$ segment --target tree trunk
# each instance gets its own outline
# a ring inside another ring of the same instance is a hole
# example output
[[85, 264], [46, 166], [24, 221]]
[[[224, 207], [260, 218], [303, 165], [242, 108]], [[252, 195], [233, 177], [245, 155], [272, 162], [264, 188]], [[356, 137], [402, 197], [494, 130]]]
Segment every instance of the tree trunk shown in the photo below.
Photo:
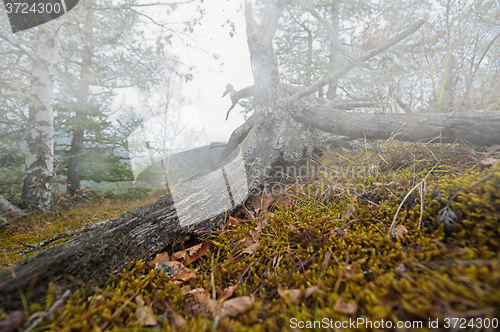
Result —
[[[334, 1], [331, 5], [332, 22], [332, 26], [336, 35], [337, 40], [338, 39], [339, 23], [340, 20], [339, 15], [339, 1]], [[336, 97], [336, 93], [338, 84], [338, 79], [332, 79], [329, 83], [327, 93], [327, 99], [332, 100]], [[332, 73], [334, 68], [334, 67], [338, 59], [338, 52], [333, 45], [331, 41], [330, 49], [329, 62]]]
[[3, 197], [0, 194], [0, 210], [5, 214], [6, 214], [10, 215], [14, 217], [18, 217], [23, 216], [27, 214], [26, 212], [13, 205]]
[[53, 115], [52, 105], [54, 81], [54, 75], [59, 49], [58, 35], [60, 30], [61, 20], [54, 20], [39, 27], [39, 41], [36, 54], [37, 58], [33, 65], [31, 86], [33, 90], [34, 101], [29, 110], [28, 130], [26, 137], [25, 168], [22, 193], [22, 201], [24, 206], [43, 210], [51, 209], [51, 185], [53, 174], [54, 140]]
[[70, 158], [68, 164], [67, 187], [67, 192], [71, 197], [75, 197], [80, 193], [81, 169], [81, 157], [83, 152], [84, 136], [85, 132], [84, 130], [90, 109], [89, 96], [90, 96], [89, 87], [93, 79], [90, 71], [94, 50], [91, 39], [94, 19], [93, 10], [89, 9], [95, 1], [86, 1], [87, 8], [86, 13], [84, 31], [84, 44], [82, 52], [82, 62], [80, 78], [77, 94], [77, 103], [75, 111], [75, 115], [72, 133], [72, 139], [70, 153]]

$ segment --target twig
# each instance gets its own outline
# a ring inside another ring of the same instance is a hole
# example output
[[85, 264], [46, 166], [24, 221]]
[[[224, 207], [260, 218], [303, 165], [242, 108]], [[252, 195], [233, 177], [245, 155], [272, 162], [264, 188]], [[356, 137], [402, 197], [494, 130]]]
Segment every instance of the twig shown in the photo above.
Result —
[[[102, 226], [113, 219], [109, 219], [103, 221], [81, 229], [80, 230], [64, 233], [59, 234], [51, 238], [44, 240], [39, 243], [35, 245], [29, 245], [19, 242], [17, 242], [30, 247], [30, 249], [25, 250], [19, 255], [23, 255], [30, 252], [41, 248], [53, 242], [63, 238], [70, 237], [95, 229]], [[14, 241], [12, 242], [16, 242], [18, 241]]]
[[[393, 233], [394, 227], [396, 223], [397, 217], [402, 207], [407, 199], [415, 189], [419, 188], [421, 189], [423, 188], [423, 184], [426, 183], [427, 178], [431, 173], [440, 163], [439, 162], [434, 165], [434, 166], [423, 179], [412, 188], [407, 194], [399, 206], [393, 219], [393, 221], [389, 230], [389, 234], [393, 236]], [[421, 205], [425, 204], [422, 200]], [[420, 229], [420, 225], [419, 223], [419, 227]]]
[[24, 332], [29, 332], [36, 328], [44, 319], [50, 319], [52, 316], [57, 307], [59, 307], [66, 299], [70, 297], [71, 293], [70, 290], [66, 290], [62, 296], [56, 301], [55, 301], [47, 312], [37, 318], [31, 323], [29, 327], [24, 330]]

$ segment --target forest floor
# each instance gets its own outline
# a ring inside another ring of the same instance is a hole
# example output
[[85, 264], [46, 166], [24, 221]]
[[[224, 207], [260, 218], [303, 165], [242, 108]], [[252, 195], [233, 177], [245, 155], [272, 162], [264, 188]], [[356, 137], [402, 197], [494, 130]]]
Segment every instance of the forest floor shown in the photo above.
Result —
[[[82, 287], [72, 294], [52, 283], [46, 303], [31, 303], [27, 293], [24, 308], [12, 313], [0, 312], [0, 325], [31, 331], [177, 330], [186, 331], [280, 331], [303, 330], [327, 331], [448, 330], [498, 330], [500, 313], [500, 149], [494, 147], [477, 150], [465, 143], [441, 146], [432, 144], [383, 142], [354, 151], [339, 149], [325, 153], [320, 163], [313, 162], [316, 172], [294, 177], [272, 187], [280, 190], [251, 197], [244, 205], [222, 221], [223, 227], [200, 239], [198, 245], [175, 252], [167, 250], [146, 261], [132, 262], [127, 268], [113, 276], [114, 282], [108, 285], [90, 285], [81, 280], [73, 280]], [[0, 245], [3, 251], [3, 268], [7, 268], [19, 257], [19, 253], [45, 238], [87, 226], [98, 221], [111, 218], [154, 199], [94, 204], [64, 211], [57, 216], [33, 215], [17, 221], [0, 233]]]

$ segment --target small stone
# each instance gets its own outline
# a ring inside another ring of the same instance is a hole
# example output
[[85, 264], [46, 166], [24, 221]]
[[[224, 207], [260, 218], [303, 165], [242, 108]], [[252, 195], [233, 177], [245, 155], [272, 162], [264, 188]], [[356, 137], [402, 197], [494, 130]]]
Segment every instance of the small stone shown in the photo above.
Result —
[[162, 263], [158, 263], [157, 267], [156, 268], [158, 272], [162, 271], [163, 270], [165, 274], [172, 278], [173, 278], [174, 274], [174, 269], [170, 266], [166, 264]]

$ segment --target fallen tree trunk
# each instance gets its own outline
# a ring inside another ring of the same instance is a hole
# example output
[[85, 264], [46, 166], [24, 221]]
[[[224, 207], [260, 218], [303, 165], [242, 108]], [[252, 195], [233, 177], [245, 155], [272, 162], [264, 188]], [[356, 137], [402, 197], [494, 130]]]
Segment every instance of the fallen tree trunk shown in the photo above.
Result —
[[[83, 234], [63, 244], [54, 246], [19, 262], [15, 266], [0, 273], [0, 308], [4, 311], [21, 308], [22, 304], [20, 294], [30, 294], [30, 301], [37, 300], [42, 302], [47, 290], [47, 286], [50, 281], [55, 282], [62, 288], [76, 289], [77, 285], [64, 278], [65, 273], [74, 276], [96, 286], [106, 285], [110, 280], [110, 273], [116, 273], [122, 270], [131, 261], [146, 259], [152, 255], [164, 249], [170, 244], [181, 241], [185, 241], [197, 235], [199, 231], [213, 229], [224, 216], [214, 216], [199, 223], [182, 226], [179, 221], [171, 194], [159, 198], [158, 202], [141, 207], [134, 211], [92, 226]], [[190, 202], [188, 197], [180, 204], [195, 211], [203, 205], [198, 202]]]
[[487, 146], [500, 143], [500, 112], [490, 111], [477, 111], [454, 113], [442, 113], [383, 114], [349, 113], [322, 107], [317, 107], [312, 110], [305, 110], [293, 116], [296, 120], [329, 133], [346, 136], [350, 138], [385, 139], [394, 138], [399, 140], [412, 142], [424, 140], [428, 141], [432, 140], [437, 143], [452, 143], [460, 139], [476, 145]]
[[22, 216], [27, 215], [27, 213], [12, 204], [3, 197], [0, 194], [0, 209], [3, 213], [8, 214], [14, 217], [18, 217]]
[[242, 159], [235, 159], [232, 163], [186, 182], [183, 188], [161, 197], [156, 203], [146, 205], [119, 217], [98, 223], [88, 228], [83, 234], [64, 243], [45, 250], [19, 262], [15, 266], [0, 273], [0, 309], [7, 310], [22, 307], [20, 292], [32, 294], [30, 300], [41, 300], [46, 293], [48, 282], [57, 282], [61, 287], [73, 289], [79, 287], [63, 276], [70, 275], [83, 280], [95, 286], [105, 286], [110, 280], [110, 274], [120, 272], [130, 261], [145, 260], [172, 245], [179, 244], [197, 236], [199, 232], [213, 229], [224, 220], [226, 212], [230, 212], [247, 197], [247, 186]]

